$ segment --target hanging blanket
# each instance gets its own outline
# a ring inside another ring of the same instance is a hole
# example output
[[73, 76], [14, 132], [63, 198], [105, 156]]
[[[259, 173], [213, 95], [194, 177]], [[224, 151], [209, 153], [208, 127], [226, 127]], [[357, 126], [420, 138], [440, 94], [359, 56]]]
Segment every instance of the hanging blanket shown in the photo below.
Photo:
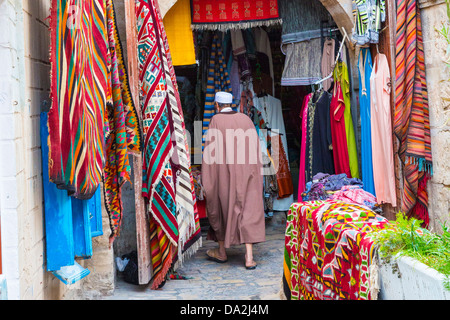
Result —
[[141, 87], [141, 109], [143, 113], [145, 142], [144, 147], [143, 180], [143, 196], [147, 199], [152, 229], [151, 237], [152, 259], [154, 274], [152, 289], [160, 287], [166, 279], [167, 273], [174, 262], [181, 264], [185, 256], [193, 254], [201, 244], [200, 230], [197, 209], [195, 203], [195, 193], [190, 165], [190, 158], [181, 105], [168, 43], [157, 3], [153, 1], [136, 0], [139, 60]]
[[423, 221], [424, 228], [428, 225], [428, 198], [426, 185], [429, 178], [433, 173], [432, 162], [428, 98], [426, 80], [421, 18], [418, 3], [414, 0], [397, 0], [396, 56], [395, 106], [394, 119], [394, 132], [400, 142], [398, 153], [404, 166], [404, 177], [402, 203], [401, 210]]
[[104, 183], [103, 184], [105, 200], [105, 206], [109, 216], [110, 222], [111, 234], [110, 239], [112, 244], [115, 237], [119, 235], [123, 209], [121, 195], [121, 187], [126, 181], [130, 182], [131, 168], [128, 156], [128, 152], [139, 153], [141, 140], [139, 122], [135, 107], [131, 97], [126, 69], [123, 61], [122, 48], [117, 27], [114, 6], [112, 0], [107, 0], [107, 21], [109, 46], [108, 83], [107, 109], [108, 125], [105, 133], [106, 147], [106, 158], [103, 176]]
[[224, 91], [231, 93], [232, 91], [231, 85], [222, 49], [221, 42], [216, 32], [213, 38], [211, 49], [211, 53], [208, 70], [208, 75], [204, 110], [203, 121], [202, 152], [204, 147], [206, 132], [207, 131], [212, 117], [215, 113], [214, 105], [215, 99], [215, 92]]
[[174, 148], [171, 140], [170, 119], [169, 108], [167, 94], [167, 85], [162, 63], [161, 51], [159, 45], [159, 36], [154, 7], [145, 0], [136, 0], [137, 29], [138, 37], [138, 52], [140, 87], [140, 99], [143, 122], [144, 143], [143, 148], [143, 175], [142, 194], [146, 201], [149, 213], [150, 225], [152, 227], [151, 238], [153, 273], [153, 289], [157, 288], [164, 280], [173, 260], [173, 254], [161, 254], [161, 252], [176, 252], [176, 249], [168, 246], [177, 247], [179, 236], [176, 214], [175, 191], [170, 161]]
[[378, 288], [377, 283], [376, 263], [374, 256], [376, 251], [373, 241], [368, 237], [367, 233], [378, 228], [383, 228], [389, 221], [364, 206], [346, 203], [334, 200], [327, 200], [292, 204], [288, 214], [285, 239], [284, 276], [283, 274], [284, 292], [288, 299], [296, 300], [300, 299], [307, 300], [366, 300], [377, 299]]
[[192, 174], [189, 147], [180, 96], [178, 89], [176, 74], [173, 65], [171, 53], [167, 36], [157, 2], [153, 2], [155, 15], [159, 30], [159, 38], [164, 70], [166, 77], [170, 111], [170, 122], [172, 127], [176, 157], [172, 158], [171, 163], [175, 173], [174, 179], [175, 185], [175, 199], [177, 206], [177, 219], [179, 235], [178, 254], [174, 262], [176, 262], [174, 269], [182, 265], [184, 259], [189, 257], [195, 253], [201, 245], [201, 234], [198, 211], [196, 203], [194, 180]]
[[192, 29], [204, 29], [224, 31], [231, 29], [245, 29], [260, 26], [268, 26], [281, 23], [278, 11], [278, 0], [259, 0], [255, 1], [239, 0], [224, 0], [220, 1], [214, 0], [192, 0]]
[[68, 190], [69, 194], [80, 199], [88, 199], [92, 197], [101, 182], [105, 155], [104, 130], [106, 117], [105, 112], [107, 88], [107, 49], [106, 2], [102, 0], [52, 0], [51, 5], [50, 23], [51, 41], [50, 49], [51, 75], [50, 93], [52, 105], [48, 114], [49, 140], [49, 179], [56, 184], [58, 188]]

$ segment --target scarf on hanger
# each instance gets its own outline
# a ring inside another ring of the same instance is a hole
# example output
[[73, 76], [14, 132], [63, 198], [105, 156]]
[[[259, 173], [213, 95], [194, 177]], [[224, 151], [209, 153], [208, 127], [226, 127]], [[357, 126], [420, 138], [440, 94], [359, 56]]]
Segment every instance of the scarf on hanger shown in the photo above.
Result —
[[394, 126], [394, 132], [400, 142], [398, 153], [404, 166], [404, 177], [402, 203], [401, 210], [423, 221], [423, 225], [427, 226], [429, 222], [428, 211], [428, 197], [426, 187], [427, 181], [433, 173], [432, 164], [428, 98], [425, 70], [424, 52], [420, 11], [416, 0], [397, 0], [396, 58], [396, 76]]
[[124, 64], [121, 44], [116, 23], [115, 9], [112, 0], [107, 0], [107, 19], [109, 51], [108, 78], [108, 95], [106, 107], [107, 110], [108, 124], [105, 134], [106, 150], [106, 158], [103, 176], [103, 185], [105, 201], [105, 206], [109, 216], [111, 232], [110, 241], [112, 243], [115, 237], [119, 235], [120, 226], [122, 221], [122, 210], [121, 187], [126, 181], [130, 182], [131, 168], [127, 153], [139, 153], [141, 148], [141, 136], [138, 118], [129, 87], [127, 72]]
[[50, 95], [52, 104], [48, 113], [49, 178], [58, 188], [68, 190], [69, 194], [79, 199], [89, 199], [93, 196], [101, 182], [105, 158], [104, 130], [106, 117], [105, 112], [107, 85], [107, 61], [108, 57], [106, 15], [106, 2], [97, 0], [51, 0], [50, 27], [51, 38], [50, 53], [51, 70], [50, 77]]

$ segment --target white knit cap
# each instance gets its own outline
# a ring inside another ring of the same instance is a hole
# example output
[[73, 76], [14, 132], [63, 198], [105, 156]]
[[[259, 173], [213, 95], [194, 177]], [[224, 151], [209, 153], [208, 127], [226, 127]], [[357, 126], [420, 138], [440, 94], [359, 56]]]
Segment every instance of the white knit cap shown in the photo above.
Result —
[[215, 102], [226, 104], [231, 104], [233, 100], [233, 97], [231, 93], [225, 92], [217, 92], [215, 95]]

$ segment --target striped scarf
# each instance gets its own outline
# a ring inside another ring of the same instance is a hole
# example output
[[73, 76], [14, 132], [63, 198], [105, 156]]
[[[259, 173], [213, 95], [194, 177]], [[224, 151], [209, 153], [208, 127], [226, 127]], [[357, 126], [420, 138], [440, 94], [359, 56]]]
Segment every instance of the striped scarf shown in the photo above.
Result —
[[223, 91], [231, 93], [232, 91], [231, 85], [220, 41], [217, 33], [215, 33], [213, 39], [209, 64], [204, 112], [203, 119], [203, 126], [202, 151], [203, 151], [205, 142], [206, 132], [207, 131], [212, 117], [215, 113], [214, 106], [216, 92]]
[[105, 159], [104, 127], [106, 117], [105, 113], [107, 82], [107, 49], [106, 0], [52, 0], [50, 20], [51, 46], [50, 50], [51, 74], [50, 94], [52, 102], [48, 115], [49, 136], [48, 140], [49, 150], [49, 179], [61, 189], [67, 189], [69, 194], [80, 199], [88, 199], [93, 196], [101, 182]]
[[424, 52], [420, 12], [416, 0], [397, 0], [396, 56], [396, 79], [394, 125], [394, 132], [400, 142], [398, 153], [404, 166], [404, 179], [402, 203], [402, 211], [423, 221], [423, 225], [427, 226], [429, 221], [428, 212], [428, 199], [426, 187], [427, 180], [433, 174], [430, 131], [428, 97], [425, 72]]

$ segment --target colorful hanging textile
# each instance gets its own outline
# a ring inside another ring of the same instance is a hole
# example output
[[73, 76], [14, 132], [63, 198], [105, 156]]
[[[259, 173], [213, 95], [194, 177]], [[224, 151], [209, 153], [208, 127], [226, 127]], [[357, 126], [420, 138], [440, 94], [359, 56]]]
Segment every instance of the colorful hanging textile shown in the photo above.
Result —
[[108, 120], [105, 134], [106, 150], [106, 158], [103, 176], [103, 183], [105, 202], [105, 206], [109, 216], [111, 232], [110, 241], [112, 242], [116, 236], [119, 236], [122, 217], [122, 210], [121, 187], [126, 181], [130, 182], [131, 168], [127, 153], [140, 153], [141, 139], [138, 115], [131, 97], [126, 69], [124, 64], [122, 47], [118, 32], [114, 7], [112, 0], [107, 0], [107, 18], [109, 54], [108, 65], [108, 91], [106, 108]]
[[385, 0], [352, 0], [353, 14], [355, 21], [355, 27], [353, 31], [352, 37], [355, 41], [357, 45], [364, 45], [372, 43], [379, 43], [379, 35], [382, 23], [386, 20], [386, 7]]
[[101, 181], [105, 155], [104, 134], [106, 116], [105, 112], [107, 88], [107, 61], [108, 57], [106, 15], [106, 2], [102, 0], [52, 0], [50, 20], [51, 44], [50, 48], [51, 76], [50, 93], [52, 105], [48, 114], [49, 140], [49, 178], [58, 188], [68, 190], [69, 194], [79, 199], [88, 199], [93, 196]]
[[168, 12], [165, 16], [163, 21], [169, 44], [172, 57], [173, 66], [192, 65], [196, 64], [196, 60], [194, 42], [193, 33], [190, 27], [191, 21], [191, 17], [190, 0], [179, 0]]
[[207, 30], [205, 29], [224, 31], [231, 29], [245, 29], [260, 26], [268, 26], [281, 23], [278, 11], [278, 0], [259, 0], [255, 1], [241, 0], [224, 0], [220, 1], [214, 0], [192, 0], [192, 29]]
[[193, 182], [190, 165], [190, 158], [181, 104], [167, 38], [156, 1], [136, 0], [139, 63], [141, 86], [141, 109], [143, 113], [145, 142], [144, 149], [143, 178], [143, 195], [147, 202], [153, 232], [151, 234], [152, 260], [154, 273], [152, 289], [156, 289], [164, 283], [168, 271], [174, 262], [181, 264], [186, 256], [193, 254], [201, 244], [200, 229]]
[[232, 92], [232, 90], [225, 60], [223, 55], [221, 43], [216, 32], [213, 38], [209, 63], [207, 82], [205, 102], [203, 119], [202, 144], [202, 151], [203, 151], [205, 140], [205, 135], [212, 117], [215, 113], [214, 105], [215, 97], [215, 93], [221, 91]]
[[292, 205], [288, 213], [285, 238], [284, 270], [283, 274], [284, 292], [288, 299], [297, 300], [377, 300], [378, 289], [373, 285], [377, 279], [375, 252], [375, 245], [367, 233], [376, 229], [383, 228], [388, 224], [388, 220], [363, 206], [334, 200], [322, 200], [303, 203], [296, 203]]
[[424, 226], [428, 225], [429, 220], [428, 213], [428, 198], [426, 185], [428, 180], [433, 173], [430, 131], [428, 98], [425, 67], [421, 18], [418, 3], [414, 0], [397, 0], [396, 56], [395, 106], [394, 119], [394, 133], [400, 141], [398, 153], [404, 166], [404, 178], [401, 210], [423, 221]]
[[162, 63], [161, 51], [159, 45], [158, 25], [152, 1], [136, 0], [137, 29], [138, 39], [138, 52], [140, 87], [140, 99], [143, 122], [144, 143], [143, 148], [143, 175], [142, 194], [146, 201], [149, 214], [150, 226], [154, 225], [151, 234], [151, 249], [154, 274], [152, 288], [157, 288], [164, 280], [173, 260], [173, 254], [156, 254], [160, 252], [176, 252], [175, 248], [178, 244], [179, 235], [176, 214], [175, 191], [170, 160], [174, 149], [171, 139], [170, 116], [167, 95], [167, 85]]
[[305, 191], [306, 179], [306, 148], [308, 132], [307, 133], [308, 121], [308, 109], [309, 101], [312, 96], [312, 92], [304, 97], [301, 111], [300, 115], [301, 123], [302, 136], [301, 137], [301, 144], [299, 173], [298, 200], [302, 199], [301, 194]]
[[333, 93], [330, 105], [330, 122], [332, 138], [333, 154], [335, 173], [338, 174], [345, 173], [350, 179], [351, 173], [349, 163], [348, 151], [344, 118], [345, 108], [345, 104], [341, 87], [339, 82], [334, 84]]
[[358, 64], [359, 84], [360, 88], [359, 92], [360, 110], [361, 132], [361, 178], [364, 183], [364, 190], [376, 195], [375, 191], [374, 180], [372, 154], [372, 141], [371, 118], [371, 90], [370, 79], [372, 72], [372, 59], [370, 51], [370, 48], [361, 48], [358, 58]]
[[359, 178], [359, 174], [358, 159], [357, 154], [355, 133], [353, 123], [351, 110], [350, 91], [350, 82], [348, 70], [346, 63], [342, 61], [337, 63], [333, 72], [333, 78], [335, 82], [339, 82], [342, 89], [343, 96], [345, 105], [345, 110], [344, 115], [346, 135], [348, 152], [349, 156], [349, 162], [351, 173], [353, 178]]
[[173, 133], [175, 153], [177, 157], [171, 160], [171, 164], [175, 173], [174, 177], [175, 189], [175, 199], [177, 206], [177, 219], [179, 235], [178, 254], [176, 261], [175, 269], [183, 263], [184, 259], [195, 253], [201, 245], [201, 236], [198, 211], [196, 204], [195, 188], [192, 174], [189, 148], [181, 101], [178, 89], [176, 74], [173, 66], [171, 53], [167, 36], [157, 3], [154, 3], [154, 8], [158, 23], [160, 46], [162, 54], [163, 65], [166, 76], [168, 94], [170, 110], [170, 121]]

